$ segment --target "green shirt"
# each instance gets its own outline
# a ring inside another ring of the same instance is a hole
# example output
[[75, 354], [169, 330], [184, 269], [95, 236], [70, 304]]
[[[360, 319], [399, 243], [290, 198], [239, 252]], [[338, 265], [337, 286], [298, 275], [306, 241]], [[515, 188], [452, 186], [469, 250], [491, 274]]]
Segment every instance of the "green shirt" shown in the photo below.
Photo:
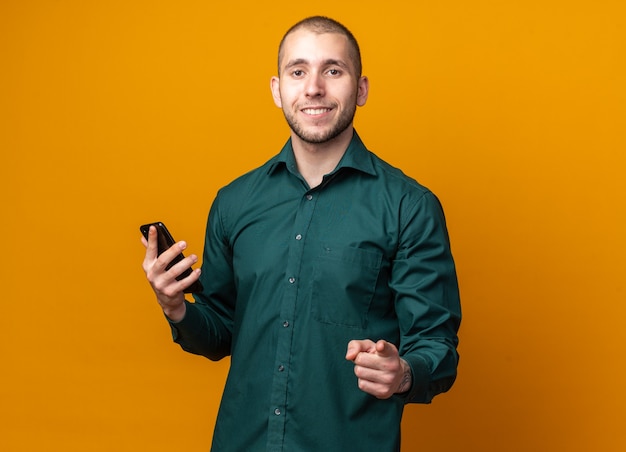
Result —
[[[337, 168], [311, 190], [296, 168], [290, 140], [276, 156], [256, 170], [247, 173], [219, 191], [209, 214], [201, 279], [205, 289], [187, 307], [186, 318], [172, 326], [174, 339], [184, 350], [216, 360], [231, 355], [231, 364], [213, 437], [213, 451], [390, 451], [399, 449], [401, 416], [406, 402], [428, 403], [439, 392], [447, 391], [455, 380], [457, 365], [457, 333], [461, 315], [457, 281], [443, 213], [435, 195], [367, 150], [356, 133]], [[413, 383], [409, 392], [382, 401], [359, 390], [353, 364], [345, 360], [347, 345], [351, 339], [386, 340], [395, 344], [412, 369]]]

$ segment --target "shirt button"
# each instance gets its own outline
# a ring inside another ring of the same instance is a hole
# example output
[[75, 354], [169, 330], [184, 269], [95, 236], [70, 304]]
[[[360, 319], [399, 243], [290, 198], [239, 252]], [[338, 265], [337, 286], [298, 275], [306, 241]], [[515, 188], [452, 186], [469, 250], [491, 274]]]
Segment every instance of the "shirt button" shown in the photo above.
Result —
[[274, 414], [278, 416], [282, 413], [281, 412], [279, 408], [277, 408], [274, 410]]
[[295, 282], [295, 278], [294, 277], [290, 277], [289, 279], [289, 283], [293, 284]]
[[289, 328], [289, 323], [286, 319], [283, 323], [283, 327], [287, 328], [288, 326]]
[[278, 371], [281, 372], [285, 371], [284, 370], [284, 366], [283, 365], [279, 365], [278, 367]]
[[302, 239], [302, 235], [301, 234], [297, 234], [295, 238], [296, 240], [300, 240]]
[[310, 194], [309, 193], [306, 197], [307, 200], [311, 201], [313, 198], [314, 197]]

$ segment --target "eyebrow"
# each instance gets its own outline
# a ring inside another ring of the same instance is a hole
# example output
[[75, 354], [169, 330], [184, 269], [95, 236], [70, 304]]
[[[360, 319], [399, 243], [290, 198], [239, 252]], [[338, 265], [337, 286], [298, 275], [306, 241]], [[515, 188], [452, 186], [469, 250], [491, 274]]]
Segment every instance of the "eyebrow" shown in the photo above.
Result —
[[[332, 65], [336, 65], [348, 70], [350, 69], [346, 63], [341, 60], [331, 59], [327, 59], [323, 61], [323, 65], [327, 66]], [[284, 70], [295, 66], [302, 65], [306, 65], [310, 64], [309, 61], [303, 58], [299, 58], [290, 61], [285, 65]]]

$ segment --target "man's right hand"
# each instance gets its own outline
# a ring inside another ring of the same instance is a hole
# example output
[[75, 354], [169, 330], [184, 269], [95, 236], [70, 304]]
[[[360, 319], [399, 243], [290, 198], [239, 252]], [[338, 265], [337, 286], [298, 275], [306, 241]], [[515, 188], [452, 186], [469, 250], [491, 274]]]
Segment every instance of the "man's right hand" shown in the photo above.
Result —
[[198, 261], [197, 256], [192, 254], [165, 271], [166, 266], [180, 253], [186, 248], [186, 242], [180, 241], [158, 256], [157, 229], [152, 225], [149, 230], [148, 241], [142, 236], [142, 242], [147, 249], [143, 263], [143, 268], [150, 284], [156, 295], [159, 304], [168, 318], [174, 322], [178, 322], [184, 318], [186, 310], [184, 294], [184, 290], [199, 278], [201, 269], [196, 269], [187, 277], [179, 281], [175, 279]]

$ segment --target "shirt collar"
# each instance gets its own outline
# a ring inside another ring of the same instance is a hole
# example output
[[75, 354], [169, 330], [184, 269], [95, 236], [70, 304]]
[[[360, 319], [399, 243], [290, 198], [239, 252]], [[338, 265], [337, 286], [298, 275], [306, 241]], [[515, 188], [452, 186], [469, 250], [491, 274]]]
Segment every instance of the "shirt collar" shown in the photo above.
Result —
[[[352, 139], [338, 165], [330, 174], [334, 174], [342, 168], [350, 168], [372, 175], [376, 175], [371, 156], [364, 144], [355, 130], [354, 130]], [[292, 173], [297, 173], [295, 158], [293, 151], [291, 138], [290, 137], [279, 154], [275, 158], [268, 170], [268, 174], [272, 174], [279, 167], [286, 166]]]

